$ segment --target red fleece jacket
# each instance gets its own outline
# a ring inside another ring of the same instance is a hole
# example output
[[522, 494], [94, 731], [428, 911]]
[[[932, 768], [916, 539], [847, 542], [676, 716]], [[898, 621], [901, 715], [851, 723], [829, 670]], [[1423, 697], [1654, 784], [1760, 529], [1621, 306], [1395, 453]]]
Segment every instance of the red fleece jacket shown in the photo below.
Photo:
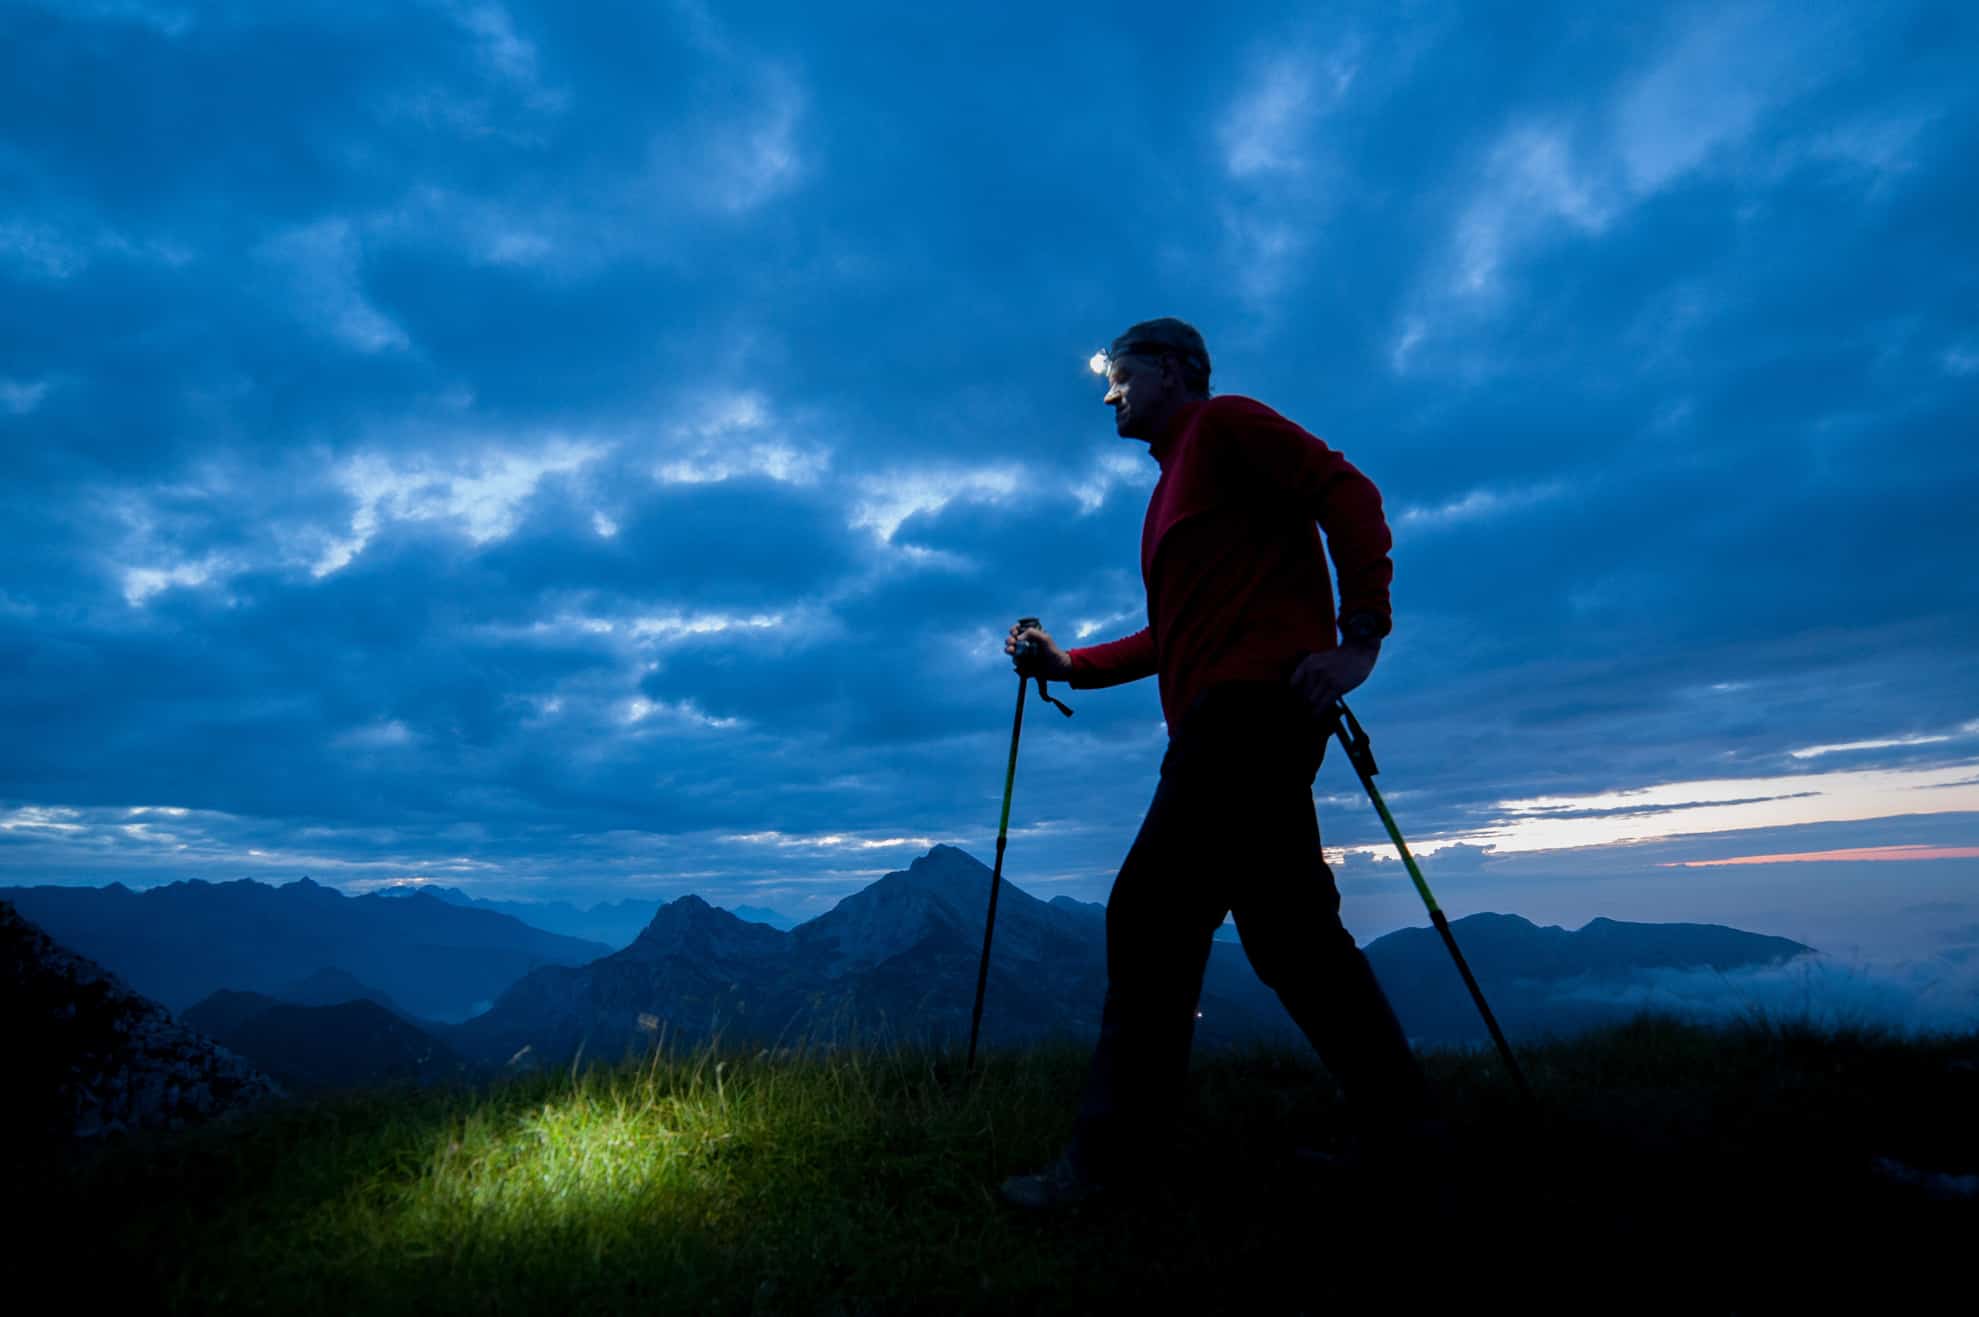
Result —
[[1254, 399], [1227, 395], [1187, 405], [1151, 450], [1162, 470], [1144, 518], [1141, 559], [1150, 626], [1122, 639], [1070, 651], [1072, 688], [1107, 687], [1158, 673], [1162, 705], [1171, 735], [1196, 696], [1218, 681], [1286, 679], [1304, 654], [1336, 647], [1336, 618], [1325, 552], [1330, 551], [1341, 582], [1341, 618], [1371, 612], [1389, 628], [1392, 542], [1377, 488], [1364, 474], [1310, 433]]

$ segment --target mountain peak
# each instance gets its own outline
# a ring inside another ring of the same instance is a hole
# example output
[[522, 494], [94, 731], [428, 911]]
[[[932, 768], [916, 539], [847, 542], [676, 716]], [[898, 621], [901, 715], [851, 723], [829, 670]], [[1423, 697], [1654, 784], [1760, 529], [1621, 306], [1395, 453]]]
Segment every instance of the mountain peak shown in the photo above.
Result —
[[764, 925], [744, 920], [690, 892], [660, 907], [647, 926], [629, 947], [619, 954], [640, 959], [650, 959], [683, 953], [719, 957], [756, 953], [781, 948], [785, 934]]
[[[890, 872], [860, 891], [843, 899], [835, 909], [929, 903], [945, 912], [950, 919], [967, 923], [972, 914], [979, 926], [982, 912], [977, 907], [988, 896], [984, 880], [992, 870], [964, 850], [944, 844], [913, 860], [905, 870]], [[1012, 889], [1007, 878], [1003, 883], [1006, 896]]]
[[1085, 902], [1065, 894], [1061, 894], [1051, 898], [1048, 904], [1053, 908], [1078, 916], [1104, 918], [1106, 913], [1105, 903]]
[[[837, 973], [872, 966], [933, 940], [975, 949], [982, 943], [990, 867], [958, 847], [940, 844], [912, 862], [906, 870], [892, 872], [840, 901], [832, 910], [797, 927], [792, 933], [806, 946], [827, 948]], [[1042, 954], [1060, 914], [1004, 877], [1000, 880], [996, 942], [1020, 958]]]
[[745, 904], [739, 904], [727, 908], [732, 913], [745, 921], [764, 925], [781, 930], [787, 931], [801, 921], [770, 908]]
[[925, 854], [913, 860], [906, 872], [913, 874], [938, 874], [943, 876], [972, 874], [987, 867], [967, 852], [953, 845], [942, 843], [934, 846]]

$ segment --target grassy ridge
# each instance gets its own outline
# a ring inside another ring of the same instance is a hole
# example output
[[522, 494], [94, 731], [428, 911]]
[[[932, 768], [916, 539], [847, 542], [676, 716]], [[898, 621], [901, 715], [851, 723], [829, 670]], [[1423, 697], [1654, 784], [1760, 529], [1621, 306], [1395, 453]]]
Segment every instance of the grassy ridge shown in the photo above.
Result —
[[1962, 1275], [1979, 1210], [1885, 1185], [1869, 1169], [1878, 1154], [1937, 1170], [1978, 1171], [1979, 1038], [1906, 1042], [1864, 1031], [1834, 1035], [1754, 1025], [1723, 1033], [1646, 1018], [1616, 1030], [1521, 1052], [1544, 1107], [1529, 1119], [1486, 1054], [1436, 1053], [1425, 1058], [1460, 1137], [1441, 1191], [1302, 1174], [1288, 1154], [1295, 1142], [1325, 1144], [1345, 1127], [1331, 1082], [1306, 1057], [1265, 1051], [1198, 1060], [1187, 1127], [1166, 1158], [1166, 1185], [1118, 1206], [1040, 1222], [1000, 1207], [994, 1184], [1050, 1159], [1067, 1128], [1086, 1060], [1082, 1047], [995, 1054], [969, 1079], [953, 1057], [911, 1052], [687, 1056], [517, 1080], [485, 1092], [372, 1094], [272, 1111], [235, 1126], [107, 1150], [48, 1185], [50, 1238], [28, 1241], [46, 1263], [149, 1309], [306, 1312], [678, 1311], [683, 1312], [1108, 1311], [1135, 1303], [1192, 1301], [1213, 1311], [1318, 1311], [1343, 1301], [1420, 1306], [1441, 1293], [1547, 1311], [1655, 1307], [1757, 1312]]

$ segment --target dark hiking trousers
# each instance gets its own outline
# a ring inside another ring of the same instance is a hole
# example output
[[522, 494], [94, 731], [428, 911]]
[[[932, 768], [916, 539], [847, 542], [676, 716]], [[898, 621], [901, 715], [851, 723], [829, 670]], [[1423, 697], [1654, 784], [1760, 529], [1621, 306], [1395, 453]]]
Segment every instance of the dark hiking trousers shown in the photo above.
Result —
[[1366, 959], [1340, 921], [1338, 889], [1323, 856], [1310, 790], [1328, 742], [1303, 699], [1286, 683], [1219, 684], [1196, 700], [1171, 738], [1153, 800], [1107, 904], [1107, 987], [1100, 1031], [1075, 1129], [1071, 1155], [1097, 1177], [1126, 1170], [1170, 1130], [1183, 1098], [1198, 999], [1214, 931], [1232, 913], [1247, 955], [1261, 980], [1273, 989], [1342, 1088], [1359, 1121], [1376, 1130], [1421, 1117], [1427, 1099], [1422, 1071]]

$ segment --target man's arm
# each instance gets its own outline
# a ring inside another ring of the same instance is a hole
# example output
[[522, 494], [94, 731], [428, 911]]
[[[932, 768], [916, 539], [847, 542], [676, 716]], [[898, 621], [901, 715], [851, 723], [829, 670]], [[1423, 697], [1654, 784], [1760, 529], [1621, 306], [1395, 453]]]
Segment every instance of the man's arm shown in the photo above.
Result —
[[1156, 654], [1151, 629], [1145, 628], [1115, 641], [1068, 651], [1071, 667], [1067, 682], [1074, 689], [1083, 689], [1109, 687], [1153, 675], [1157, 670]]
[[1344, 621], [1366, 613], [1379, 620], [1373, 638], [1387, 634], [1391, 620], [1392, 540], [1377, 486], [1339, 453], [1301, 427], [1251, 399], [1224, 398], [1218, 448], [1236, 461], [1246, 480], [1292, 502], [1321, 526], [1337, 577], [1340, 596], [1338, 615]]
[[[1064, 652], [1043, 629], [1012, 626], [1004, 646], [1020, 673], [1065, 681], [1076, 690], [1112, 686], [1154, 674], [1156, 670], [1155, 649], [1148, 627], [1119, 640]], [[1023, 659], [1016, 658], [1019, 645], [1029, 642], [1033, 650]]]

